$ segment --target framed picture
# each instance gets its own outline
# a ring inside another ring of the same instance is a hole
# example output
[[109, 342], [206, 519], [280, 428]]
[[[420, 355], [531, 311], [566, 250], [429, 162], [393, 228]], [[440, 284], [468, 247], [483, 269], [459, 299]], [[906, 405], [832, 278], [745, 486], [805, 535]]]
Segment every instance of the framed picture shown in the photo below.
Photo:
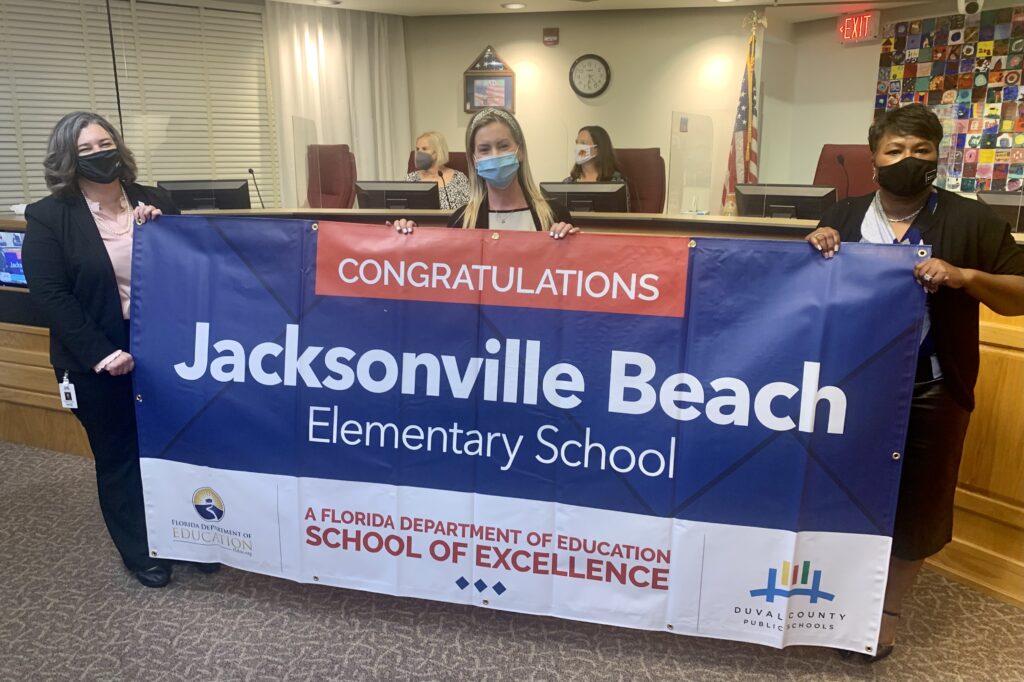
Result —
[[465, 84], [464, 100], [466, 113], [476, 112], [484, 108], [491, 107], [504, 109], [514, 113], [514, 75], [502, 75], [489, 73], [480, 75], [466, 74], [464, 78]]
[[515, 74], [497, 55], [489, 45], [464, 73], [464, 112], [473, 113], [489, 107], [500, 108], [514, 113]]

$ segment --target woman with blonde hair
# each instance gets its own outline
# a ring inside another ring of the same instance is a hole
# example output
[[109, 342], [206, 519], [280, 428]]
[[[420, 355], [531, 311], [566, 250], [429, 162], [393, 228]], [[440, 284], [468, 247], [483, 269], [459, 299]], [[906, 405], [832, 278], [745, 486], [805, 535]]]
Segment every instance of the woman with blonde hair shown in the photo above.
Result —
[[469, 185], [465, 174], [447, 166], [449, 160], [448, 147], [444, 136], [437, 132], [422, 133], [416, 140], [416, 146], [414, 154], [414, 164], [417, 170], [409, 173], [406, 179], [411, 182], [436, 182], [439, 187], [440, 209], [451, 210], [466, 204], [469, 196]]
[[[580, 231], [572, 225], [570, 213], [561, 203], [544, 198], [530, 172], [525, 138], [518, 122], [511, 114], [503, 110], [488, 108], [477, 113], [470, 122], [466, 134], [466, 150], [472, 162], [469, 166], [469, 182], [470, 194], [468, 203], [453, 214], [448, 226], [472, 229], [493, 229], [539, 231], [547, 231], [552, 238], [560, 239]], [[402, 219], [393, 223], [398, 232], [408, 235], [416, 225], [413, 221]]]

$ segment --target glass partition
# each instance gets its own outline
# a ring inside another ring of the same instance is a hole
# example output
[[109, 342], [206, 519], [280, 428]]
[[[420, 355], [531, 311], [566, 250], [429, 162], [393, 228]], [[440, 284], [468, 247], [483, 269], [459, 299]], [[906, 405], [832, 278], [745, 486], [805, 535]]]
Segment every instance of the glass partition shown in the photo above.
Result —
[[711, 177], [713, 153], [714, 129], [711, 117], [704, 115], [673, 111], [672, 116], [670, 142], [666, 213], [672, 214], [689, 213], [710, 213], [712, 205]]

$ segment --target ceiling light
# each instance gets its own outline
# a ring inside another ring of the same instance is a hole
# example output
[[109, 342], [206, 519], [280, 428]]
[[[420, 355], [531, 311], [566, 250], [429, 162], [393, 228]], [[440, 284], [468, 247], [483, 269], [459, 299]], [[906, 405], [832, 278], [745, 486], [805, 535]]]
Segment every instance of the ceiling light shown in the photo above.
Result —
[[316, 4], [323, 6], [337, 6], [342, 4], [341, 0], [316, 0]]
[[502, 3], [501, 7], [508, 10], [518, 10], [526, 8], [526, 4], [518, 2], [512, 2], [508, 3]]
[[716, 0], [717, 2], [725, 4], [734, 2], [736, 0]]

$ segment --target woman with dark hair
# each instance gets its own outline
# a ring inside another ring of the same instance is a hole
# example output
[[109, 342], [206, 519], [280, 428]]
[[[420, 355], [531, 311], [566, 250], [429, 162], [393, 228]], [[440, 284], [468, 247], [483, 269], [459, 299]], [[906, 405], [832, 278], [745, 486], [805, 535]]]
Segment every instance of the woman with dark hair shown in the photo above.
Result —
[[610, 137], [603, 127], [597, 126], [585, 126], [579, 130], [575, 143], [575, 164], [565, 182], [627, 182], [621, 172]]
[[[50, 357], [64, 401], [85, 428], [94, 457], [100, 506], [108, 531], [126, 566], [146, 587], [162, 587], [170, 581], [171, 568], [168, 562], [151, 558], [147, 541], [131, 374], [135, 362], [129, 351], [129, 326], [132, 242], [135, 227], [166, 213], [179, 213], [165, 191], [136, 184], [137, 169], [134, 157], [116, 129], [100, 115], [77, 111], [64, 116], [52, 131], [44, 164], [44, 176], [51, 195], [27, 207], [22, 261], [33, 300], [50, 323]], [[217, 569], [216, 563], [200, 567], [207, 573]]]
[[[563, 182], [571, 183], [578, 182], [606, 182], [628, 184], [622, 173], [609, 135], [602, 126], [586, 126], [580, 129], [576, 138], [575, 163], [569, 175]], [[626, 211], [630, 210], [629, 190], [627, 186], [626, 203]]]
[[933, 186], [943, 129], [937, 117], [925, 105], [911, 104], [883, 115], [869, 128], [868, 140], [879, 190], [872, 195], [847, 199], [833, 206], [806, 240], [828, 259], [839, 253], [841, 240], [885, 244], [923, 244], [932, 246], [932, 257], [917, 264], [912, 274], [928, 293], [926, 318], [920, 346], [894, 525], [890, 564], [876, 661], [892, 653], [902, 599], [909, 590], [923, 562], [951, 540], [953, 500], [965, 435], [974, 403], [974, 389], [979, 367], [979, 301], [1003, 316], [1024, 315], [1024, 253], [1011, 237], [1010, 226], [983, 204]]

